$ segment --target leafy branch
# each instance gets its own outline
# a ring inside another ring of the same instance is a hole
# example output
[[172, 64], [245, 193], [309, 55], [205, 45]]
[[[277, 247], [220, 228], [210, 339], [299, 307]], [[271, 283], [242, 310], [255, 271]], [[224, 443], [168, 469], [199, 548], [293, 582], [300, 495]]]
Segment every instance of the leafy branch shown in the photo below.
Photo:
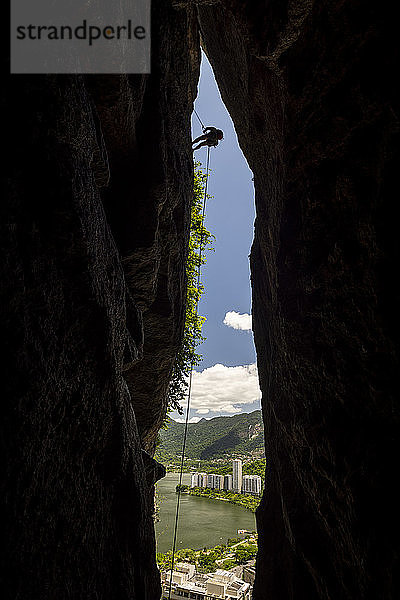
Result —
[[[186, 263], [186, 277], [187, 281], [186, 308], [183, 340], [175, 361], [167, 394], [168, 406], [168, 411], [177, 410], [181, 415], [183, 412], [182, 403], [187, 393], [188, 381], [191, 369], [200, 364], [202, 356], [196, 352], [196, 347], [205, 340], [201, 332], [205, 317], [198, 315], [197, 310], [200, 299], [204, 293], [204, 286], [199, 280], [199, 268], [206, 262], [205, 255], [205, 250], [213, 250], [212, 241], [216, 238], [204, 227], [203, 206], [206, 189], [207, 174], [202, 171], [199, 163], [194, 162], [194, 181], [188, 255]], [[207, 193], [207, 199], [212, 197]]]

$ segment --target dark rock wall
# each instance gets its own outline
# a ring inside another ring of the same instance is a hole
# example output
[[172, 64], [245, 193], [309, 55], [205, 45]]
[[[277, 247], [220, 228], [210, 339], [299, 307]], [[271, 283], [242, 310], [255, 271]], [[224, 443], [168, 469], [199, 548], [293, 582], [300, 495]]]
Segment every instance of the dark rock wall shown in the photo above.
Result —
[[395, 25], [389, 13], [375, 3], [355, 1], [332, 2], [304, 0], [300, 2], [271, 1], [200, 3], [199, 18], [203, 45], [212, 64], [222, 96], [235, 124], [240, 144], [254, 173], [257, 214], [251, 260], [253, 295], [253, 320], [260, 378], [268, 460], [266, 492], [257, 515], [260, 541], [254, 599], [295, 600], [391, 599], [399, 596], [394, 576], [398, 567], [397, 495], [395, 491], [398, 420], [398, 238], [395, 208], [398, 199], [399, 101], [393, 78], [398, 69], [398, 43]]
[[1, 267], [3, 315], [1, 320], [5, 374], [1, 406], [1, 446], [5, 467], [2, 491], [2, 516], [7, 524], [2, 539], [2, 599], [95, 599], [158, 600], [160, 596], [152, 516], [152, 485], [158, 471], [142, 448], [151, 450], [158, 427], [165, 414], [165, 389], [182, 330], [184, 311], [184, 266], [189, 224], [192, 178], [190, 116], [198, 78], [199, 44], [193, 11], [174, 10], [167, 2], [153, 2], [153, 74], [125, 77], [14, 76], [8, 81], [2, 113], [12, 120], [12, 135], [7, 145], [7, 200], [2, 202]]
[[180, 342], [184, 317], [185, 279], [184, 261], [186, 257], [193, 176], [190, 143], [190, 120], [193, 101], [197, 92], [200, 54], [197, 25], [194, 11], [171, 7], [171, 3], [157, 2], [157, 9], [153, 8], [152, 33], [152, 77], [139, 79], [134, 76], [119, 80], [108, 77], [90, 77], [89, 81], [99, 116], [113, 176], [104, 192], [104, 204], [108, 220], [121, 255], [127, 283], [138, 308], [142, 311], [145, 334], [143, 356], [140, 362], [128, 369], [125, 375], [132, 396], [143, 445], [149, 451], [153, 450], [156, 437], [164, 419], [166, 408], [165, 399], [170, 373]]
[[[191, 191], [190, 115], [198, 77], [199, 45], [193, 2], [153, 2], [151, 76], [99, 77], [13, 76], [9, 82], [2, 113], [12, 120], [12, 137], [6, 145], [8, 202], [2, 202], [2, 337], [5, 349], [1, 444], [5, 467], [2, 512], [6, 525], [2, 550], [3, 598], [156, 600], [160, 597], [152, 519], [152, 483], [159, 474], [149, 455], [165, 412], [165, 391], [184, 322], [184, 270]], [[224, 100], [234, 120], [241, 146], [255, 175], [257, 215], [252, 256], [253, 312], [268, 456], [267, 489], [257, 516], [260, 540], [254, 600], [372, 600], [398, 597], [395, 580], [398, 498], [393, 490], [396, 474], [398, 340], [397, 243], [398, 99], [393, 86], [398, 64], [396, 21], [373, 2], [198, 1], [197, 10], [202, 37]]]

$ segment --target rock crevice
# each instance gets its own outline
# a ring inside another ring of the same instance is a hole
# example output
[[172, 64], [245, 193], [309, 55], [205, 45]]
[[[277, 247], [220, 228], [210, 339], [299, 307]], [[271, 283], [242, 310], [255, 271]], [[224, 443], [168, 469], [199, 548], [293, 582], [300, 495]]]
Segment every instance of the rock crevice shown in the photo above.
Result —
[[151, 76], [11, 76], [5, 95], [5, 113], [13, 116], [13, 137], [8, 144], [7, 201], [2, 207], [2, 297], [5, 308], [1, 320], [3, 340], [7, 340], [6, 379], [2, 407], [2, 450], [6, 467], [2, 490], [2, 510], [6, 525], [2, 553], [3, 599], [92, 599], [160, 600], [161, 588], [155, 560], [152, 485], [164, 472], [150, 457], [166, 409], [165, 390], [182, 333], [185, 308], [185, 270], [193, 179], [190, 132], [190, 120], [199, 71], [200, 50], [194, 10], [175, 11], [168, 2], [152, 2], [153, 67]]
[[394, 20], [381, 6], [359, 1], [233, 1], [176, 2], [152, 1], [152, 73], [148, 76], [11, 76], [5, 94], [4, 113], [13, 116], [13, 135], [7, 145], [7, 201], [2, 204], [2, 340], [7, 340], [1, 440], [5, 469], [1, 498], [6, 527], [2, 549], [5, 599], [160, 600], [152, 512], [152, 485], [164, 472], [151, 458], [157, 433], [165, 417], [168, 380], [182, 335], [185, 310], [185, 271], [193, 177], [189, 122], [198, 81], [201, 37], [225, 103], [233, 119], [241, 147], [254, 174], [257, 213], [251, 259], [254, 328], [268, 461], [266, 491], [258, 510], [259, 548], [254, 600], [393, 600], [399, 596], [393, 574], [398, 560], [396, 521], [399, 500], [393, 488], [399, 422], [397, 388], [399, 326], [397, 285], [398, 242], [396, 212], [400, 102], [393, 81], [399, 61]]
[[397, 521], [391, 473], [399, 422], [395, 398], [398, 363], [398, 311], [381, 310], [397, 296], [392, 276], [398, 250], [393, 243], [393, 199], [396, 187], [393, 176], [398, 160], [398, 97], [391, 83], [394, 64], [399, 58], [392, 26], [378, 8], [358, 2], [323, 3], [221, 2], [216, 6], [199, 6], [199, 22], [204, 48], [212, 65], [224, 101], [234, 121], [239, 142], [254, 174], [257, 214], [251, 260], [253, 299], [253, 323], [261, 388], [268, 462], [266, 491], [257, 515], [260, 541], [254, 599], [295, 599], [396, 598], [393, 574], [396, 540], [392, 525]]

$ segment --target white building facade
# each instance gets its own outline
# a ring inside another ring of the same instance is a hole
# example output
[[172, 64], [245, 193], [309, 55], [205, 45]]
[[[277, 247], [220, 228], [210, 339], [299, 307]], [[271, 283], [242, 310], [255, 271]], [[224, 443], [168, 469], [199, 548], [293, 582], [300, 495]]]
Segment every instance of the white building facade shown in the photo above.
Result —
[[214, 487], [215, 489], [224, 490], [224, 476], [222, 475], [215, 475], [214, 478]]
[[199, 483], [199, 479], [200, 473], [195, 472], [197, 473], [192, 473], [191, 478], [191, 486], [192, 488], [197, 487], [201, 487]]
[[216, 475], [214, 474], [208, 474], [207, 479], [207, 487], [210, 488], [214, 489], [215, 487], [215, 481]]
[[[195, 572], [194, 566], [186, 563], [178, 563], [172, 573], [171, 600], [180, 600], [183, 598], [189, 598], [197, 600], [237, 600], [251, 600], [252, 587], [250, 583], [244, 581], [235, 576], [232, 572], [219, 569], [214, 573], [204, 574], [200, 574]], [[161, 573], [163, 595], [162, 596], [163, 600], [169, 599], [169, 585], [171, 573], [169, 571]]]
[[207, 486], [207, 473], [201, 472], [197, 472], [192, 474], [191, 479], [191, 486], [192, 488], [197, 487], [206, 488]]
[[261, 477], [256, 475], [243, 475], [242, 480], [242, 493], [246, 493], [250, 494], [259, 495], [261, 492]]
[[233, 482], [232, 487], [233, 491], [235, 491], [240, 493], [242, 489], [242, 462], [240, 459], [237, 459], [233, 460]]
[[209, 488], [218, 490], [233, 491], [239, 493], [259, 495], [261, 493], [262, 483], [261, 477], [257, 475], [242, 475], [242, 461], [236, 458], [233, 462], [233, 475], [228, 474], [223, 475], [201, 472], [196, 472], [191, 475], [191, 487]]
[[226, 490], [228, 491], [232, 490], [232, 475], [228, 474], [226, 475], [224, 475], [224, 490]]

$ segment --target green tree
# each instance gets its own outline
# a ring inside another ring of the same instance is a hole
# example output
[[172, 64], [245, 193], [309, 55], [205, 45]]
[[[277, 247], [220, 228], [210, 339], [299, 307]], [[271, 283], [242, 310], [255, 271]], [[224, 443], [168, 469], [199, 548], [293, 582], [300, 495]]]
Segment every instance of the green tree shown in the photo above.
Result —
[[165, 553], [157, 553], [156, 556], [157, 563], [161, 571], [166, 571], [170, 569], [171, 569], [172, 559], [172, 551], [168, 551]]
[[224, 554], [226, 550], [226, 546], [224, 545], [218, 545], [214, 547], [214, 551], [219, 558]]
[[[204, 226], [203, 203], [206, 192], [207, 175], [200, 168], [200, 163], [194, 162], [194, 184], [190, 226], [189, 247], [186, 265], [187, 290], [186, 299], [186, 308], [183, 340], [174, 365], [167, 395], [169, 411], [178, 410], [182, 415], [183, 411], [181, 404], [185, 397], [188, 385], [187, 381], [192, 367], [198, 366], [202, 357], [194, 349], [205, 339], [202, 335], [201, 331], [205, 318], [197, 314], [198, 303], [204, 292], [204, 288], [198, 277], [200, 266], [206, 262], [205, 251], [212, 249], [212, 241], [214, 237]], [[212, 197], [207, 194], [207, 198]]]
[[233, 568], [237, 564], [235, 560], [230, 559], [226, 559], [222, 564], [222, 568], [226, 570], [229, 570]]
[[201, 571], [205, 573], [211, 572], [215, 571], [218, 567], [216, 560], [218, 556], [215, 552], [211, 551], [201, 552], [198, 558], [198, 566]]
[[258, 460], [253, 460], [243, 465], [243, 474], [250, 475], [257, 475], [261, 476], [262, 483], [264, 486], [266, 463], [266, 459], [256, 459]]
[[187, 562], [195, 564], [196, 562], [196, 553], [193, 549], [187, 548], [188, 549], [183, 549], [178, 552], [178, 558], [184, 562]]
[[234, 552], [235, 561], [239, 564], [244, 564], [249, 560], [255, 557], [257, 550], [257, 546], [248, 544], [250, 545], [241, 545], [236, 548]]

